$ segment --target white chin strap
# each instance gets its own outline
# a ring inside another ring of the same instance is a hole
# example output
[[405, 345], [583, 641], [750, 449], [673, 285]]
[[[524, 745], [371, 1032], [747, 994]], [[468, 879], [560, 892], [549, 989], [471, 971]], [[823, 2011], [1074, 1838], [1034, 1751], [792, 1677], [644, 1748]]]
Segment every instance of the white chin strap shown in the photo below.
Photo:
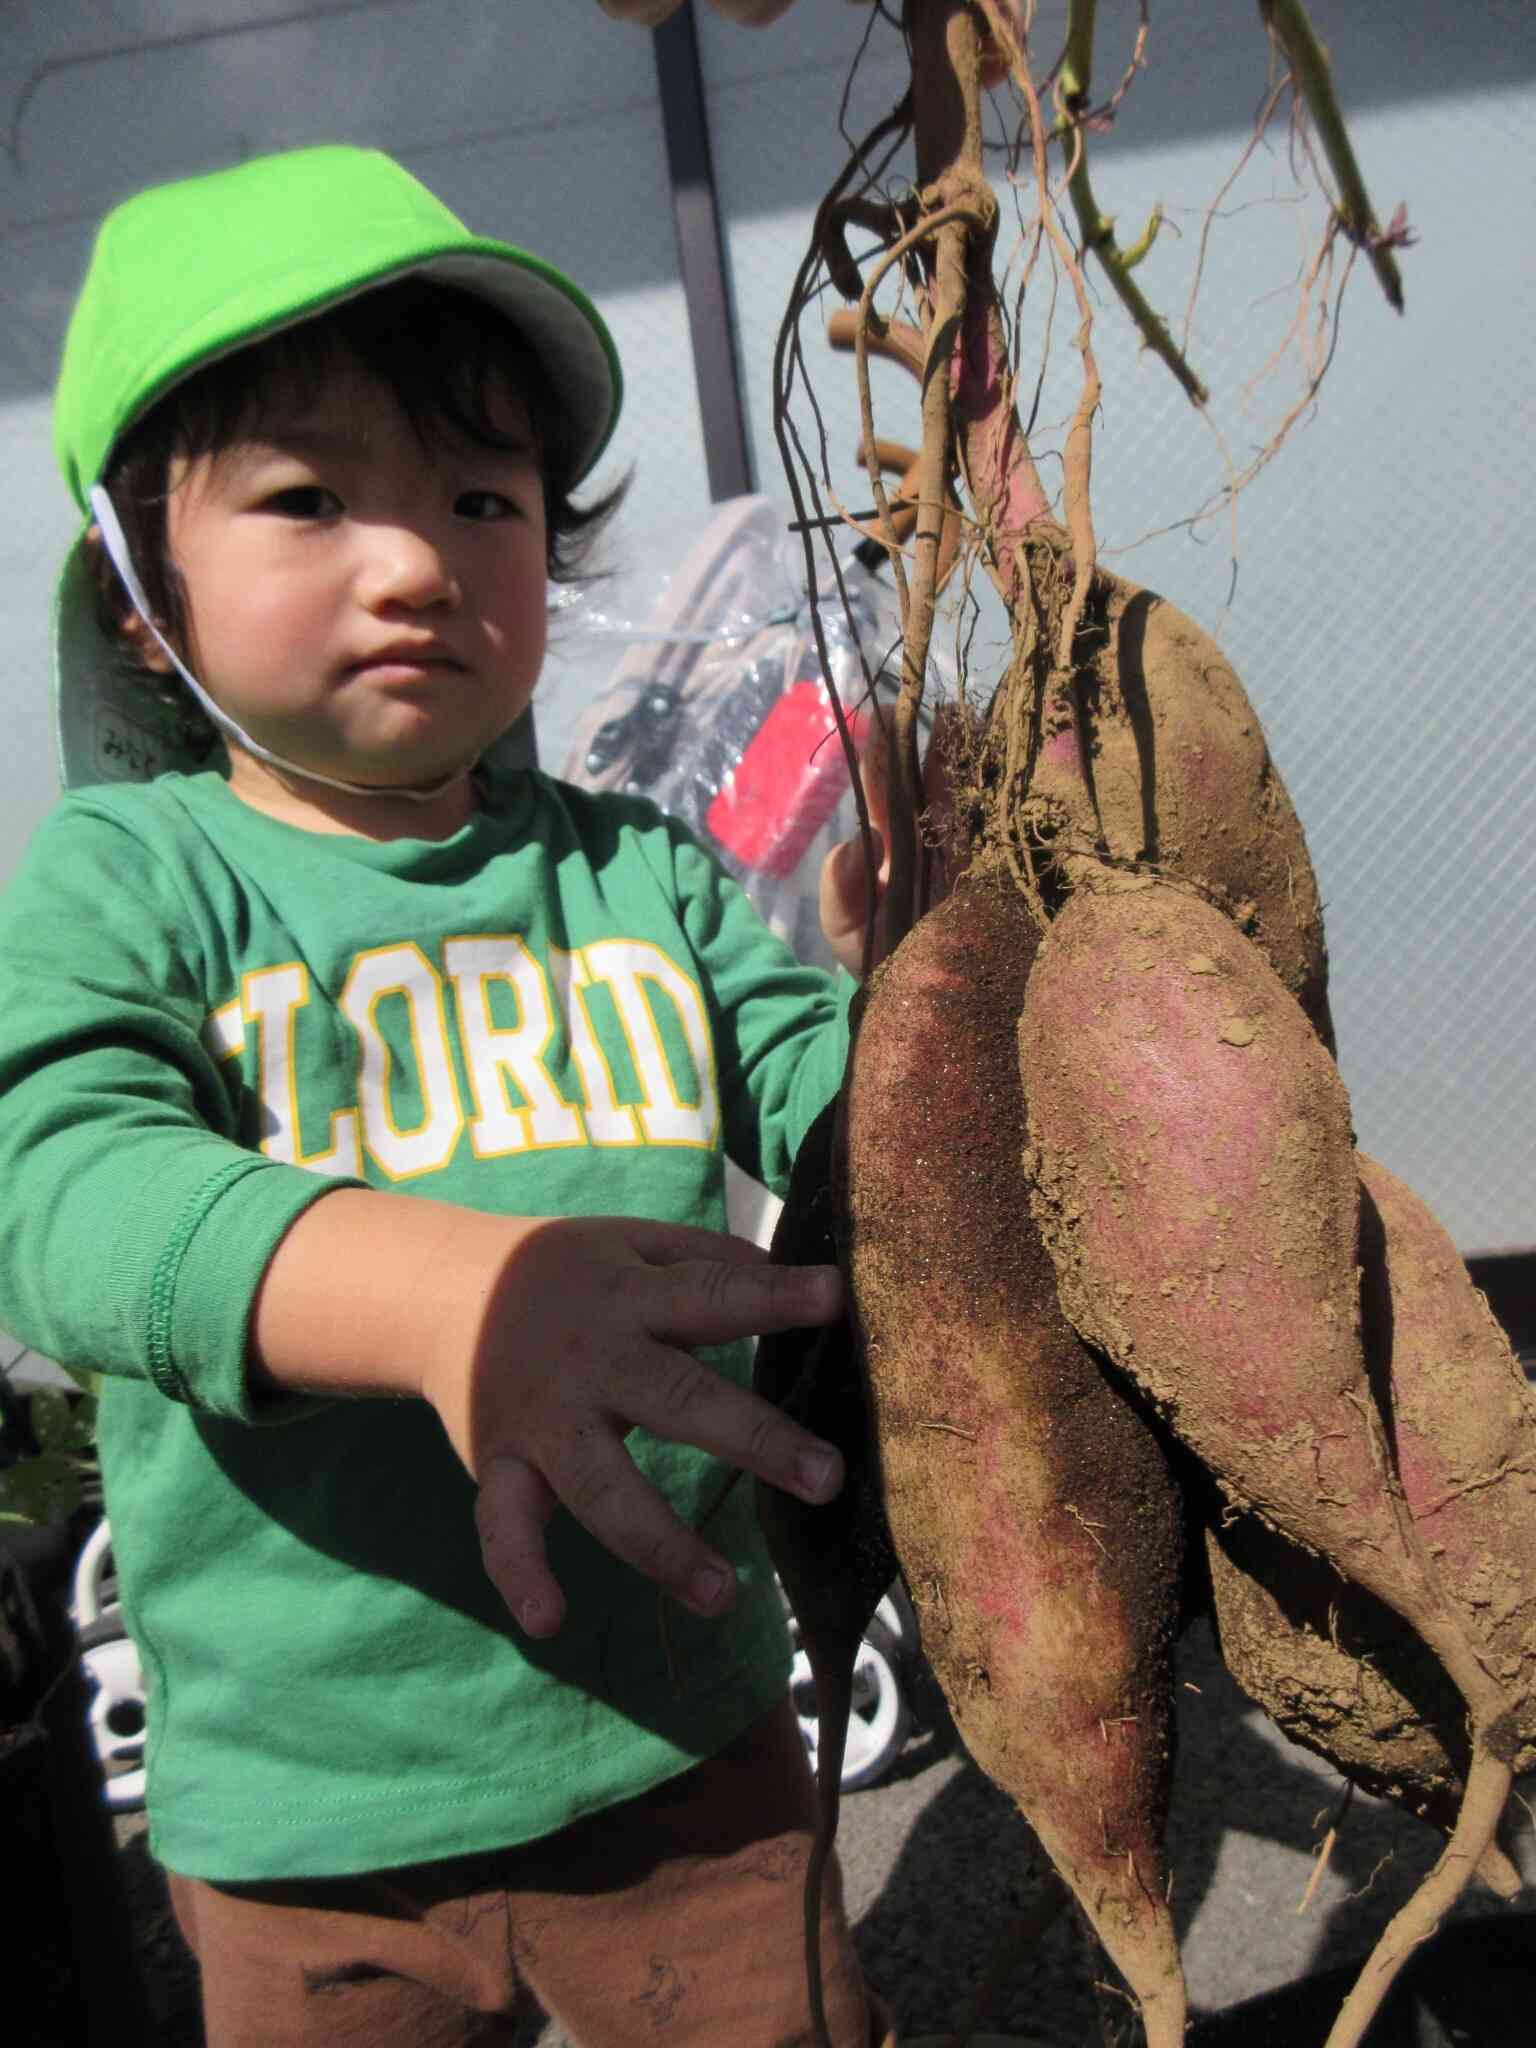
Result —
[[428, 786], [386, 786], [362, 785], [326, 775], [289, 760], [262, 746], [212, 699], [176, 653], [152, 617], [148, 601], [133, 566], [124, 533], [107, 492], [99, 484], [90, 491], [90, 503], [106, 549], [139, 618], [206, 714], [220, 731], [250, 755], [276, 770], [355, 796], [400, 798], [421, 802], [431, 801], [458, 780], [459, 770]]

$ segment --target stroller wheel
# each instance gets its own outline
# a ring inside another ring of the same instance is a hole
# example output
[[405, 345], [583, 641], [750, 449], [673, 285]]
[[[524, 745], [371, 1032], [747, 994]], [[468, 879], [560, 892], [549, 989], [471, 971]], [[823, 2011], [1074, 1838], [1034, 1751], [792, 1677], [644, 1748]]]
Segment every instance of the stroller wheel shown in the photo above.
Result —
[[[854, 1669], [853, 1702], [840, 1781], [841, 1791], [850, 1791], [874, 1784], [888, 1771], [905, 1746], [912, 1724], [911, 1710], [903, 1691], [900, 1649], [891, 1630], [879, 1617], [872, 1619], [859, 1646]], [[818, 1763], [818, 1733], [816, 1717], [816, 1691], [808, 1660], [797, 1642], [791, 1678], [791, 1690], [812, 1769]]]
[[144, 1754], [147, 1722], [144, 1685], [137, 1650], [117, 1617], [110, 1612], [79, 1634], [79, 1659], [92, 1694], [88, 1717], [90, 1732], [103, 1769], [105, 1798], [113, 1811], [133, 1811], [143, 1806], [145, 1793]]

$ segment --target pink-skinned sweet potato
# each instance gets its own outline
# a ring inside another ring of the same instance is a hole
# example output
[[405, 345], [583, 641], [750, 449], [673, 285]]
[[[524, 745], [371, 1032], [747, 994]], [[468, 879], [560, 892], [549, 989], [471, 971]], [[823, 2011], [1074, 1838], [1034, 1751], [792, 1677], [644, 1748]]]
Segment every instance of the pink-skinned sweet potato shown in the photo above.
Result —
[[1270, 754], [1258, 715], [1221, 649], [1190, 617], [1158, 594], [1100, 570], [1079, 646], [1076, 716], [1061, 702], [1047, 706], [1038, 761], [1019, 820], [1060, 848], [1067, 873], [1096, 843], [1116, 861], [1147, 862], [1202, 889], [1257, 943], [1331, 1049], [1333, 1043], [1321, 902], [1300, 822]]
[[1396, 1468], [1417, 1530], [1451, 1605], [1463, 1617], [1496, 1679], [1514, 1704], [1514, 1767], [1522, 1773], [1536, 1768], [1536, 1401], [1511, 1346], [1445, 1229], [1414, 1191], [1366, 1154], [1360, 1154], [1362, 1302], [1366, 1355], [1386, 1413]]
[[1057, 1303], [1053, 1270], [1030, 1222], [1020, 1160], [1023, 1116], [1013, 1032], [1038, 933], [1010, 878], [973, 873], [914, 929], [872, 981], [846, 1088], [846, 1257], [877, 1426], [889, 1523], [932, 1664], [970, 1755], [1017, 1803], [1141, 2004], [1151, 2048], [1172, 2048], [1184, 2038], [1185, 1992], [1168, 1906], [1163, 1844], [1170, 1748], [1170, 1646], [1179, 1597], [1182, 1507], [1156, 1436], [1069, 1329]]
[[1056, 918], [1028, 982], [1019, 1028], [1032, 1208], [1055, 1265], [1061, 1301], [1074, 1326], [1136, 1381], [1239, 1509], [1253, 1510], [1381, 1599], [1430, 1647], [1468, 1706], [1473, 1744], [1466, 1793], [1451, 1844], [1412, 1903], [1392, 1924], [1341, 2014], [1329, 2048], [1357, 2041], [1401, 1961], [1457, 1895], [1490, 1844], [1513, 1778], [1511, 1699], [1440, 1587], [1395, 1479], [1362, 1348], [1356, 1264], [1360, 1203], [1348, 1098], [1333, 1061], [1264, 956], [1223, 913], [1185, 889], [1156, 883], [1077, 889]]
[[[1360, 1250], [1365, 1355], [1408, 1502], [1448, 1600], [1462, 1611], [1515, 1703], [1516, 1770], [1536, 1768], [1536, 1403], [1505, 1335], [1490, 1313], [1447, 1233], [1413, 1191], [1366, 1155], [1357, 1154], [1362, 1190]], [[1390, 1610], [1251, 1516], [1239, 1515], [1210, 1530], [1209, 1547], [1214, 1604], [1224, 1659], [1241, 1685], [1294, 1740], [1331, 1760], [1362, 1789], [1394, 1800], [1448, 1834], [1454, 1823], [1469, 1757], [1464, 1708], [1438, 1665]], [[1478, 1867], [1481, 1878], [1508, 1897], [1520, 1878], [1496, 1849]]]

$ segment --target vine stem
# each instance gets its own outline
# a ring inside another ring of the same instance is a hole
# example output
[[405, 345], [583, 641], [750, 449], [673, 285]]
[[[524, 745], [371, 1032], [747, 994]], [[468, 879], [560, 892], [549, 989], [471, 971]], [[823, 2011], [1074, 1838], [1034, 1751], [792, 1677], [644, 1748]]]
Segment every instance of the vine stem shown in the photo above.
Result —
[[1067, 187], [1084, 247], [1096, 257], [1147, 347], [1165, 363], [1193, 404], [1204, 407], [1210, 394], [1131, 275], [1134, 264], [1149, 246], [1156, 227], [1151, 223], [1135, 253], [1119, 249], [1112, 218], [1101, 213], [1092, 189], [1083, 119], [1089, 105], [1096, 0], [1071, 0], [1066, 47], [1056, 86], [1056, 103], [1071, 142]]
[[[907, 630], [910, 600], [902, 550], [893, 528], [888, 497], [880, 467], [869, 376], [870, 331], [880, 336], [885, 326], [873, 304], [877, 290], [892, 267], [924, 242], [956, 221], [981, 226], [980, 217], [964, 205], [954, 205], [925, 216], [884, 253], [865, 284], [853, 323], [858, 397], [866, 468], [883, 532], [882, 537], [891, 558], [904, 637]], [[918, 370], [925, 392], [931, 379], [926, 359]], [[919, 526], [921, 530], [923, 469], [919, 468]], [[940, 486], [941, 493], [947, 491], [948, 471], [946, 467]], [[944, 444], [948, 445], [948, 423], [946, 417]]]
[[939, 560], [950, 478], [956, 466], [953, 402], [955, 354], [966, 328], [970, 252], [977, 244], [989, 253], [997, 206], [982, 167], [981, 88], [982, 15], [972, 0], [905, 0], [904, 24], [911, 51], [913, 127], [919, 189], [927, 210], [923, 224], [933, 245], [928, 285], [917, 518], [903, 642], [902, 679], [894, 719], [891, 786], [891, 866], [883, 919], [888, 953], [922, 913], [918, 820], [923, 802], [917, 734], [935, 613]]
[[1382, 230], [1370, 202], [1362, 174], [1350, 142], [1325, 51], [1300, 0], [1259, 0], [1260, 14], [1286, 56], [1302, 100], [1312, 118], [1340, 191], [1335, 212], [1348, 239], [1364, 248], [1390, 305], [1399, 313], [1405, 308], [1401, 275], [1392, 251], [1392, 236]]

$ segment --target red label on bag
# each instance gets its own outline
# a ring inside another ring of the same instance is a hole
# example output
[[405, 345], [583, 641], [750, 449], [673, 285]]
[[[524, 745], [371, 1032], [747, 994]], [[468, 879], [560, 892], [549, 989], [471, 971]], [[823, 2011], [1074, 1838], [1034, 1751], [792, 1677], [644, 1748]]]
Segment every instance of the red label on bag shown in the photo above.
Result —
[[[828, 691], [819, 677], [801, 678], [781, 695], [709, 806], [705, 822], [716, 841], [746, 865], [781, 879], [791, 874], [849, 786], [848, 771]], [[861, 742], [868, 723], [866, 713], [855, 712], [847, 718], [856, 745]]]

